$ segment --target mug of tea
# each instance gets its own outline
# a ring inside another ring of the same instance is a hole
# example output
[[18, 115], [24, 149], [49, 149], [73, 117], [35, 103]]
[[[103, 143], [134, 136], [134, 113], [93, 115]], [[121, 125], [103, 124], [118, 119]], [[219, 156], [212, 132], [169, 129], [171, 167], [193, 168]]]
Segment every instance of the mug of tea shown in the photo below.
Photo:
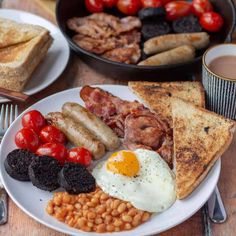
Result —
[[206, 93], [206, 105], [208, 109], [213, 111], [228, 118], [236, 119], [236, 44], [222, 44], [213, 47], [207, 50], [203, 56], [202, 69], [202, 80]]

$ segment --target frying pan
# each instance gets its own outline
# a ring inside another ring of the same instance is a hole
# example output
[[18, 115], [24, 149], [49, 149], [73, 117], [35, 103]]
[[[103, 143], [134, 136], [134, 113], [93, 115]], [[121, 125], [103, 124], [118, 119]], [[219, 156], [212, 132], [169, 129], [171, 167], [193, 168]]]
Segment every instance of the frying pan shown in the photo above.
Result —
[[[153, 80], [158, 81], [169, 80], [167, 81], [176, 80], [185, 80], [192, 74], [200, 70], [202, 56], [205, 50], [198, 51], [196, 57], [193, 61], [179, 64], [158, 66], [146, 66], [128, 65], [128, 64], [111, 61], [89, 52], [75, 44], [72, 40], [73, 32], [68, 29], [66, 25], [67, 20], [75, 16], [82, 17], [91, 14], [86, 9], [84, 3], [85, 0], [57, 0], [56, 15], [58, 24], [60, 29], [64, 35], [73, 51], [87, 64], [99, 72], [109, 76], [110, 77], [115, 79], [130, 80]], [[231, 42], [236, 20], [235, 6], [234, 5], [233, 0], [212, 0], [215, 10], [223, 16], [224, 20], [224, 26], [221, 32], [210, 34], [210, 40], [211, 42], [209, 46], [226, 42]], [[116, 16], [118, 12], [111, 12]]]

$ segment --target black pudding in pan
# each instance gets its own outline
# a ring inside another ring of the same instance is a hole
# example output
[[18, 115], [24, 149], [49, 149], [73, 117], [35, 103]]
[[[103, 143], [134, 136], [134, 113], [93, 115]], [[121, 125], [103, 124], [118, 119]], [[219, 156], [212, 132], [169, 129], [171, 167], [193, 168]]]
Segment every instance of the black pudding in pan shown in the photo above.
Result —
[[59, 180], [61, 187], [63, 187], [67, 192], [71, 194], [88, 193], [94, 191], [96, 187], [95, 180], [95, 179], [85, 167], [81, 165], [76, 163], [72, 163], [68, 162], [64, 166], [60, 172], [59, 176]]
[[164, 7], [160, 7], [156, 8], [148, 7], [149, 8], [144, 8], [142, 9], [138, 12], [138, 16], [141, 21], [148, 19], [152, 19], [155, 20], [159, 18], [164, 18], [166, 16], [166, 12]]
[[52, 191], [60, 187], [60, 186], [58, 182], [58, 175], [62, 167], [59, 162], [59, 161], [54, 158], [46, 156], [38, 156], [33, 159], [33, 160], [29, 166], [29, 176], [31, 181], [33, 185], [40, 189], [47, 191]]
[[189, 16], [183, 17], [172, 22], [173, 31], [176, 33], [189, 33], [200, 32], [202, 31], [202, 27], [200, 26], [198, 18], [195, 16], [191, 15]]
[[4, 162], [4, 166], [7, 173], [13, 178], [20, 181], [28, 181], [30, 180], [28, 172], [28, 168], [31, 163], [36, 156], [34, 154], [27, 150], [21, 149], [15, 149], [7, 155], [7, 157]]
[[149, 39], [154, 37], [163, 35], [168, 34], [171, 32], [171, 28], [169, 24], [169, 23], [162, 19], [157, 19], [159, 20], [154, 21], [150, 19], [151, 20], [146, 20], [142, 22], [142, 26], [141, 33], [145, 41]]

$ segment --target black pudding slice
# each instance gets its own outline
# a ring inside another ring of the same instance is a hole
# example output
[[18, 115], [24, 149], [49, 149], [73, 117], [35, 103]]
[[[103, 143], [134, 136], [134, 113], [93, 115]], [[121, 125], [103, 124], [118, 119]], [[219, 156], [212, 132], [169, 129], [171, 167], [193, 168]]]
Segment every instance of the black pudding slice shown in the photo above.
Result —
[[149, 8], [144, 8], [139, 11], [138, 14], [140, 20], [151, 19], [149, 18], [155, 19], [161, 17], [163, 17], [164, 18], [166, 14], [165, 8], [164, 7], [160, 7], [156, 8], [148, 7]]
[[31, 163], [29, 167], [29, 176], [31, 181], [33, 185], [40, 189], [47, 191], [52, 191], [58, 188], [59, 186], [58, 179], [58, 175], [62, 167], [61, 166], [59, 162], [54, 158], [46, 156], [37, 156]]
[[4, 166], [7, 173], [13, 178], [20, 181], [28, 181], [30, 180], [28, 172], [28, 168], [31, 163], [36, 156], [32, 153], [27, 150], [21, 149], [15, 149], [7, 155], [7, 157], [4, 162]]
[[154, 20], [146, 20], [148, 21], [144, 21], [142, 25], [142, 29], [141, 32], [143, 37], [145, 41], [151, 38], [162, 35], [169, 34], [171, 32], [171, 28], [168, 23], [164, 20], [152, 21]]
[[63, 187], [67, 192], [71, 194], [88, 193], [94, 191], [96, 186], [95, 183], [95, 179], [85, 167], [79, 164], [75, 163], [71, 163], [67, 162], [64, 166], [60, 172], [59, 176], [59, 180], [61, 187]]
[[190, 16], [183, 17], [172, 22], [173, 31], [176, 33], [188, 33], [201, 32], [202, 30], [202, 28], [199, 23], [198, 18], [192, 15]]

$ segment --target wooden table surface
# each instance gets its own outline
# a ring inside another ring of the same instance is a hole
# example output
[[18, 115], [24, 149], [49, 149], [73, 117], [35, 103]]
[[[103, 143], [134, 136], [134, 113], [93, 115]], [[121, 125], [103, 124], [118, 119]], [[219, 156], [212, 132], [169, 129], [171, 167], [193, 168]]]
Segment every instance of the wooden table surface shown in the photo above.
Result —
[[[211, 223], [206, 215], [204, 208], [200, 210], [188, 220], [181, 224], [163, 233], [159, 234], [161, 236], [199, 236], [203, 235], [226, 236], [232, 236], [236, 235], [236, 155], [236, 135], [231, 145], [231, 146], [222, 158], [222, 168], [218, 186], [225, 205], [228, 216], [228, 218], [226, 222], [222, 224], [215, 224]], [[34, 103], [45, 97], [55, 93], [70, 88], [90, 84], [127, 84], [127, 82], [114, 80], [97, 73], [80, 61], [78, 57], [72, 53], [69, 64], [59, 79], [50, 86], [39, 93], [32, 96], [27, 104], [20, 105], [21, 112], [22, 111]], [[9, 212], [8, 223], [0, 227], [0, 236], [32, 236], [63, 236], [65, 235], [50, 229], [34, 220], [28, 216], [14, 204], [12, 200], [9, 200]], [[2, 7], [20, 9], [40, 15], [52, 21], [54, 20], [46, 14], [35, 4], [33, 0], [5, 0]]]

